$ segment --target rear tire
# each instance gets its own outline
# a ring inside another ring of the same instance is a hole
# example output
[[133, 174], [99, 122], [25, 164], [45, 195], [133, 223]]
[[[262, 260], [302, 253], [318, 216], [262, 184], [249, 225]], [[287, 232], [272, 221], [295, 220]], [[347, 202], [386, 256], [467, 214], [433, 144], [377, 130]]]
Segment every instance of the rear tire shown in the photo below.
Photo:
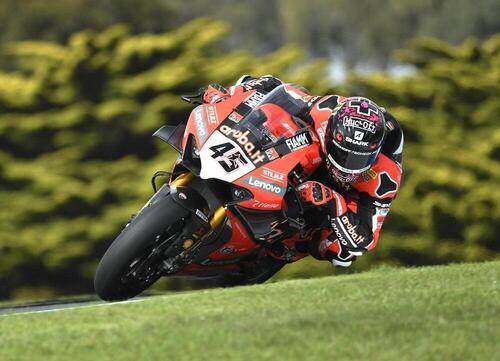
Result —
[[157, 201], [140, 212], [112, 243], [102, 258], [97, 268], [94, 279], [94, 287], [98, 296], [105, 301], [112, 301], [128, 299], [137, 295], [154, 283], [160, 276], [156, 275], [144, 282], [134, 282], [130, 280], [124, 283], [123, 278], [131, 269], [132, 262], [147, 255], [148, 248], [152, 246], [159, 235], [182, 218], [188, 216], [189, 212], [174, 202], [170, 195]]

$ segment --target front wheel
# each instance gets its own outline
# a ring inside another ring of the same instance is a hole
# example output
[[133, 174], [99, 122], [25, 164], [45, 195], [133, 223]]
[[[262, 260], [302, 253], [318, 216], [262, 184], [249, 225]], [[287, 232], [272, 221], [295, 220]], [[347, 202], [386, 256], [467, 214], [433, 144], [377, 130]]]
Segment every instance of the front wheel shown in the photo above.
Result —
[[137, 295], [154, 283], [160, 276], [160, 259], [152, 256], [154, 245], [158, 242], [172, 236], [173, 229], [179, 226], [189, 214], [187, 210], [175, 203], [170, 195], [159, 200], [146, 208], [138, 215], [129, 224], [113, 242], [102, 258], [97, 268], [94, 279], [94, 286], [97, 294], [102, 300], [111, 301], [128, 299]]

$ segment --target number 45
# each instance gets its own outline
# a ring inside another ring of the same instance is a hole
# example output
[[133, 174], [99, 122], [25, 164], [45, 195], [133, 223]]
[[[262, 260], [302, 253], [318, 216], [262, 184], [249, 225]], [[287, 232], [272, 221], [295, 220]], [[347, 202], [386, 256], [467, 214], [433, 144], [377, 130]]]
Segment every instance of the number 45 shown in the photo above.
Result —
[[225, 143], [213, 146], [209, 148], [214, 153], [210, 156], [217, 161], [227, 173], [233, 172], [238, 169], [240, 166], [248, 164], [248, 162], [243, 156], [241, 152], [237, 150], [231, 153], [230, 153], [235, 147], [234, 145], [228, 142], [229, 143]]

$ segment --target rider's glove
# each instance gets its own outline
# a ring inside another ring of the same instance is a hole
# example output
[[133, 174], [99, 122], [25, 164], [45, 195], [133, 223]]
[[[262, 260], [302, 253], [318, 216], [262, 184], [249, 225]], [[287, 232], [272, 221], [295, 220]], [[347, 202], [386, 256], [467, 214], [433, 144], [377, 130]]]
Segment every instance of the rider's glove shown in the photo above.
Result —
[[343, 196], [321, 183], [314, 181], [307, 181], [307, 182], [300, 184], [297, 189], [302, 200], [317, 206], [325, 205], [329, 208], [329, 212], [330, 217], [336, 217], [344, 214], [347, 210], [346, 204]]
[[356, 256], [354, 255], [337, 240], [333, 241], [329, 239], [325, 239], [319, 243], [318, 249], [321, 256], [325, 259], [330, 261], [334, 267], [343, 267], [345, 268], [351, 266], [352, 262], [356, 259]]
[[220, 85], [215, 83], [207, 86], [206, 88], [202, 89], [203, 94], [202, 98], [204, 103], [207, 104], [214, 104], [227, 98], [231, 96], [230, 95], [227, 90], [227, 89]]
[[319, 243], [318, 249], [321, 256], [325, 259], [330, 261], [334, 267], [349, 267], [356, 258], [354, 255], [350, 254], [348, 250], [342, 247], [341, 243], [337, 240], [333, 241], [327, 238]]
[[300, 196], [304, 202], [308, 202], [314, 205], [319, 206], [323, 205], [327, 203], [333, 199], [333, 190], [319, 182], [313, 181], [308, 181], [298, 186], [297, 190], [299, 191]]

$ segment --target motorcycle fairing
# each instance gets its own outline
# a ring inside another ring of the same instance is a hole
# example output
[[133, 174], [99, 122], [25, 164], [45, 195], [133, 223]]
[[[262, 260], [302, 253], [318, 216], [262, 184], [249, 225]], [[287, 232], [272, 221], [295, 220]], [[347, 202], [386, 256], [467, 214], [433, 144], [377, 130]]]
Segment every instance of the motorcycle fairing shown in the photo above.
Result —
[[[253, 91], [213, 105], [201, 105], [194, 109], [189, 119], [183, 143], [184, 152], [183, 161], [189, 165], [188, 155], [192, 155], [191, 159], [198, 157], [198, 174], [202, 180], [218, 180], [240, 186], [252, 192], [253, 200], [241, 201], [240, 206], [262, 211], [279, 210], [286, 206], [283, 201], [287, 188], [289, 174], [298, 164], [302, 164], [312, 172], [313, 164], [318, 164], [317, 160], [321, 160], [317, 144], [313, 141], [313, 137], [308, 128], [293, 119], [291, 115], [280, 106], [266, 99], [276, 99], [271, 93], [267, 98], [261, 93]], [[264, 98], [262, 104], [257, 103]]]
[[[291, 144], [299, 139], [306, 145], [312, 144], [312, 138], [307, 129], [303, 130], [303, 133], [297, 134], [301, 130], [291, 119], [290, 115], [283, 110], [276, 111], [277, 105], [266, 104], [253, 110], [240, 121], [235, 121], [228, 118], [224, 120], [210, 136], [207, 141], [202, 137], [204, 143], [200, 150], [202, 163], [201, 177], [204, 179], [215, 178], [226, 181], [231, 182], [254, 169], [292, 151]], [[198, 137], [205, 134], [204, 128], [198, 126]], [[242, 168], [247, 172], [237, 171]], [[276, 124], [282, 125], [280, 129]], [[209, 170], [203, 168], [214, 168]], [[237, 177], [233, 174], [241, 175]]]
[[[183, 140], [183, 149], [185, 149], [187, 139], [190, 133], [194, 135], [198, 149], [200, 149], [211, 134], [227, 119], [231, 119], [236, 120], [241, 119], [254, 108], [243, 102], [253, 98], [254, 94], [259, 93], [258, 98], [262, 98], [265, 94], [254, 91], [249, 92], [234, 96], [222, 102], [213, 105], [205, 104], [197, 106], [191, 113], [187, 123], [186, 130]], [[253, 101], [251, 104], [256, 105]]]

